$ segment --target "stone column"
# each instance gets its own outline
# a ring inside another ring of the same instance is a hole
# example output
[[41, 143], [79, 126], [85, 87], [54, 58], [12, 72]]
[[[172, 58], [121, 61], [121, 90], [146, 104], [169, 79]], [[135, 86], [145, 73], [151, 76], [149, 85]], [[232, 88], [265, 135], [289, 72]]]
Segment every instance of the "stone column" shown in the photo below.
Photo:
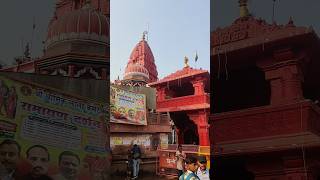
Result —
[[194, 95], [201, 95], [205, 94], [204, 85], [205, 87], [204, 79], [197, 79], [193, 81], [192, 82], [194, 89]]
[[205, 110], [198, 110], [197, 112], [189, 113], [188, 114], [189, 118], [197, 125], [198, 134], [199, 138], [199, 145], [202, 146], [210, 146], [209, 135], [209, 126], [208, 124], [209, 112]]
[[299, 59], [296, 58], [289, 48], [275, 53], [273, 59], [269, 59], [264, 61], [257, 64], [265, 73], [265, 77], [270, 83], [271, 93], [271, 97], [270, 101], [271, 105], [275, 105], [279, 104], [288, 103], [301, 100], [303, 97], [302, 86], [303, 76]]

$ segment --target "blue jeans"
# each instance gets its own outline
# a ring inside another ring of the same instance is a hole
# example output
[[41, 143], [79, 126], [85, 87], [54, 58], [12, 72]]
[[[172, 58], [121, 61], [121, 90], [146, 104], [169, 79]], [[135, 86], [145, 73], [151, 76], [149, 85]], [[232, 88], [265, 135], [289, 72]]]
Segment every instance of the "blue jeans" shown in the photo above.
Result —
[[138, 159], [133, 159], [133, 177], [134, 177], [138, 176], [139, 172], [139, 170], [140, 160]]

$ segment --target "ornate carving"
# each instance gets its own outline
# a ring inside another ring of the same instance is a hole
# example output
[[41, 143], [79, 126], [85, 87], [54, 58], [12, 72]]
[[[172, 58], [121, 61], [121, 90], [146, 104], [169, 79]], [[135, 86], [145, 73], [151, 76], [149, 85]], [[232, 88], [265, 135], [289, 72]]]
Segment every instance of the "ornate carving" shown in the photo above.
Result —
[[60, 68], [55, 70], [49, 75], [57, 75], [68, 76], [68, 73], [64, 70]]
[[222, 29], [219, 28], [211, 34], [212, 43], [211, 46], [214, 47], [233, 42], [242, 40], [247, 38], [251, 38], [258, 37], [262, 35], [276, 31], [281, 29], [290, 28], [294, 28], [293, 21], [288, 21], [290, 22], [290, 26], [286, 26], [273, 24], [268, 24], [265, 20], [259, 19], [257, 19], [253, 17], [248, 17], [246, 18], [240, 18], [234, 21], [232, 25]]
[[91, 67], [84, 67], [84, 68], [80, 70], [76, 73], [74, 77], [81, 77], [81, 75], [86, 74], [84, 73], [88, 72], [93, 75], [96, 79], [101, 79], [101, 78], [97, 72]]

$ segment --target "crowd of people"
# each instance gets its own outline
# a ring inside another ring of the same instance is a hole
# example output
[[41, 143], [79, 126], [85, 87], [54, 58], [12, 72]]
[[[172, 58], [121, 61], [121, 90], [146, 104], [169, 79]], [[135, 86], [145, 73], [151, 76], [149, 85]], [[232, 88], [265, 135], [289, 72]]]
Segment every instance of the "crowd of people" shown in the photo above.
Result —
[[179, 180], [209, 180], [209, 171], [207, 168], [207, 162], [206, 158], [201, 156], [199, 158], [192, 156], [187, 157], [185, 152], [182, 149], [182, 147], [179, 143], [176, 153], [176, 161], [178, 173]]
[[[189, 156], [187, 157], [186, 153], [182, 150], [182, 146], [179, 144], [175, 155], [178, 174], [179, 180], [209, 180], [209, 171], [207, 168], [207, 162], [206, 157], [202, 156], [198, 157], [193, 156]], [[129, 149], [128, 156], [127, 177], [127, 179], [136, 179], [138, 178], [141, 160], [141, 151], [138, 145], [136, 144], [135, 143], [131, 149]]]

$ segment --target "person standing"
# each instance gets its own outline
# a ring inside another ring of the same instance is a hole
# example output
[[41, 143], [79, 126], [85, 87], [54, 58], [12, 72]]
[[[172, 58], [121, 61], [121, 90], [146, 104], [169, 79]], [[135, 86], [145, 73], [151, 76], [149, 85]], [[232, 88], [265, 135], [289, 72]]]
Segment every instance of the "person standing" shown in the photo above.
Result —
[[205, 157], [203, 156], [202, 155], [199, 159], [199, 167], [197, 171], [197, 173], [196, 173], [200, 180], [210, 180], [209, 175], [209, 170], [207, 168], [207, 161]]
[[133, 148], [131, 150], [132, 157], [133, 167], [133, 178], [131, 179], [135, 179], [138, 178], [139, 170], [140, 163], [141, 159], [141, 151], [138, 145], [136, 144], [134, 144]]
[[185, 152], [182, 151], [182, 147], [180, 143], [177, 148], [176, 155], [175, 154], [176, 158], [176, 161], [178, 173], [178, 177], [180, 177], [184, 172], [184, 163], [186, 156]]
[[187, 158], [186, 157], [185, 164], [186, 172], [178, 178], [180, 179], [178, 180], [200, 180], [200, 179], [196, 174], [196, 172], [198, 168], [199, 167], [197, 158], [196, 158], [192, 156]]

